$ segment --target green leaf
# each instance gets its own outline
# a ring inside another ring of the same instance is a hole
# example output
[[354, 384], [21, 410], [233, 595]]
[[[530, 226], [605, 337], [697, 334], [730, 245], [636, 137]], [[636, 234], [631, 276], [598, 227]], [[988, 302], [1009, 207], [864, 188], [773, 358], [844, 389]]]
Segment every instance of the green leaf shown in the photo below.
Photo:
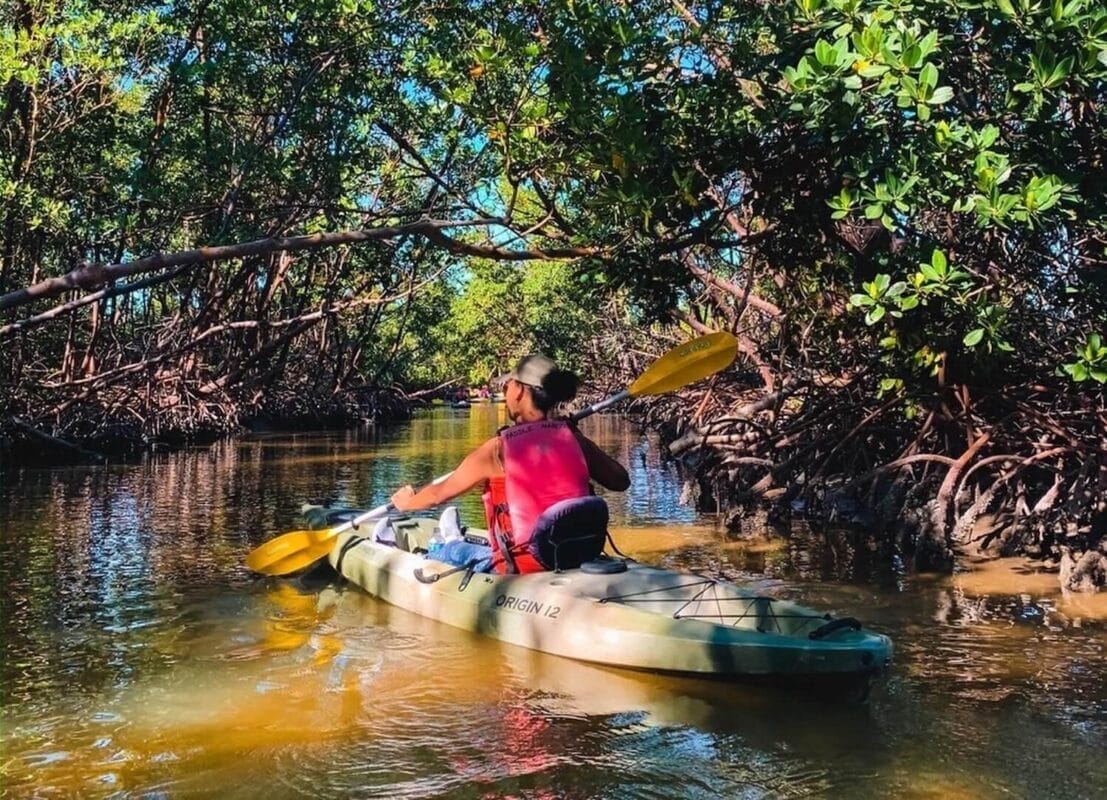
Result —
[[1107, 382], [1107, 370], [1099, 369], [1089, 369], [1089, 375], [1098, 382], [1102, 384]]
[[965, 335], [963, 339], [964, 345], [968, 347], [974, 347], [981, 342], [986, 331], [982, 328], [976, 328]]
[[849, 43], [847, 38], [843, 37], [838, 39], [834, 44], [835, 58], [835, 66], [844, 66], [852, 62], [852, 58], [849, 52]]
[[1046, 86], [1051, 87], [1055, 86], [1063, 82], [1071, 72], [1073, 64], [1073, 57], [1067, 57], [1057, 64], [1048, 78], [1045, 82]]
[[866, 315], [865, 320], [866, 324], [871, 326], [884, 317], [886, 309], [881, 305], [875, 305]]
[[938, 75], [938, 71], [933, 63], [927, 63], [920, 72], [919, 77], [919, 85], [923, 88], [932, 88], [937, 85]]
[[1082, 382], [1088, 379], [1090, 373], [1083, 363], [1078, 362], [1064, 365], [1063, 369], [1070, 375], [1075, 382]]
[[868, 78], [878, 77], [885, 74], [889, 71], [889, 67], [887, 65], [879, 64], [871, 64], [860, 70], [858, 74], [863, 77]]
[[999, 127], [989, 124], [984, 127], [980, 132], [978, 141], [981, 148], [988, 148], [995, 142], [999, 134]]
[[927, 102], [934, 105], [940, 105], [948, 102], [953, 98], [954, 94], [952, 87], [947, 86], [943, 86], [936, 89], [928, 100]]
[[937, 31], [931, 31], [918, 44], [924, 59], [937, 48], [938, 35]]

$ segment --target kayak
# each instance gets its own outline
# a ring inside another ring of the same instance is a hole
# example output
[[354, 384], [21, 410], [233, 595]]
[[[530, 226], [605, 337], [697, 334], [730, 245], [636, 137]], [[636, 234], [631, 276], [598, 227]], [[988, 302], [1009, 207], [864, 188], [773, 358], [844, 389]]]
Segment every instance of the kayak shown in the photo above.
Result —
[[471, 403], [468, 401], [462, 400], [460, 401], [454, 401], [450, 403], [450, 407], [456, 409], [466, 409], [470, 408]]
[[[850, 679], [866, 686], [888, 668], [894, 650], [889, 637], [863, 629], [854, 618], [836, 618], [788, 601], [765, 596], [739, 584], [604, 556], [577, 569], [521, 575], [471, 574], [423, 555], [438, 521], [424, 518], [402, 517], [392, 519], [395, 544], [372, 540], [373, 522], [337, 536], [328, 561], [343, 577], [373, 596], [427, 618], [530, 649], [614, 667], [727, 678], [757, 677], [808, 680]], [[314, 528], [336, 526], [363, 512], [306, 505], [303, 511]], [[487, 541], [487, 533], [468, 528], [464, 534], [469, 541]]]

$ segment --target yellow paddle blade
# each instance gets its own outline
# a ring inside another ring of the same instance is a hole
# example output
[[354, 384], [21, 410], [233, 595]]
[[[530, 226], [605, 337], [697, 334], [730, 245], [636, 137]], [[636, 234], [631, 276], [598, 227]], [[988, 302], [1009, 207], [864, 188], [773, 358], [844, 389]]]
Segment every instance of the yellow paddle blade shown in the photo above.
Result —
[[268, 575], [279, 576], [288, 575], [306, 568], [323, 559], [329, 555], [335, 544], [334, 538], [326, 541], [316, 543], [301, 549], [283, 559], [267, 565], [258, 571]]
[[738, 341], [732, 334], [723, 331], [705, 335], [672, 349], [656, 360], [628, 389], [629, 396], [656, 395], [671, 392], [714, 374], [732, 364], [737, 355]]
[[[328, 554], [333, 544], [333, 539], [337, 532], [332, 528], [316, 530], [297, 530], [279, 536], [259, 546], [249, 553], [245, 561], [248, 568], [259, 573], [271, 575], [279, 575], [288, 574], [304, 567]], [[309, 555], [311, 560], [304, 561]]]

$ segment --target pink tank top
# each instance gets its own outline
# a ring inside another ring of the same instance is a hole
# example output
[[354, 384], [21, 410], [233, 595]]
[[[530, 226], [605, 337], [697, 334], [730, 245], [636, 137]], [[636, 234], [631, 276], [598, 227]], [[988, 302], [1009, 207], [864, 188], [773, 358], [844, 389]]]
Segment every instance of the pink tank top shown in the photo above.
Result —
[[588, 467], [582, 450], [571, 428], [563, 421], [545, 420], [511, 427], [500, 433], [503, 451], [506, 497], [514, 547], [520, 547], [529, 542], [539, 517], [549, 507], [563, 500], [588, 496], [590, 492]]

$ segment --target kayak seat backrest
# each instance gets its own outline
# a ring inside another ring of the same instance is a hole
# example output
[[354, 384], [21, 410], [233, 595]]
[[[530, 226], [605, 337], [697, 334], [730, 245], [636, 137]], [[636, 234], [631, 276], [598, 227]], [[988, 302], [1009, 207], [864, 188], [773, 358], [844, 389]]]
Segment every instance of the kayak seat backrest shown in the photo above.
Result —
[[429, 542], [429, 533], [425, 532], [416, 519], [404, 516], [390, 517], [390, 523], [396, 538], [396, 546], [400, 549], [407, 552], [415, 552], [419, 549], [426, 549]]
[[536, 523], [534, 533], [525, 548], [545, 569], [556, 570], [576, 569], [583, 563], [594, 559], [602, 553], [606, 541], [609, 516], [607, 505], [602, 498], [594, 496], [559, 501], [542, 513]]

